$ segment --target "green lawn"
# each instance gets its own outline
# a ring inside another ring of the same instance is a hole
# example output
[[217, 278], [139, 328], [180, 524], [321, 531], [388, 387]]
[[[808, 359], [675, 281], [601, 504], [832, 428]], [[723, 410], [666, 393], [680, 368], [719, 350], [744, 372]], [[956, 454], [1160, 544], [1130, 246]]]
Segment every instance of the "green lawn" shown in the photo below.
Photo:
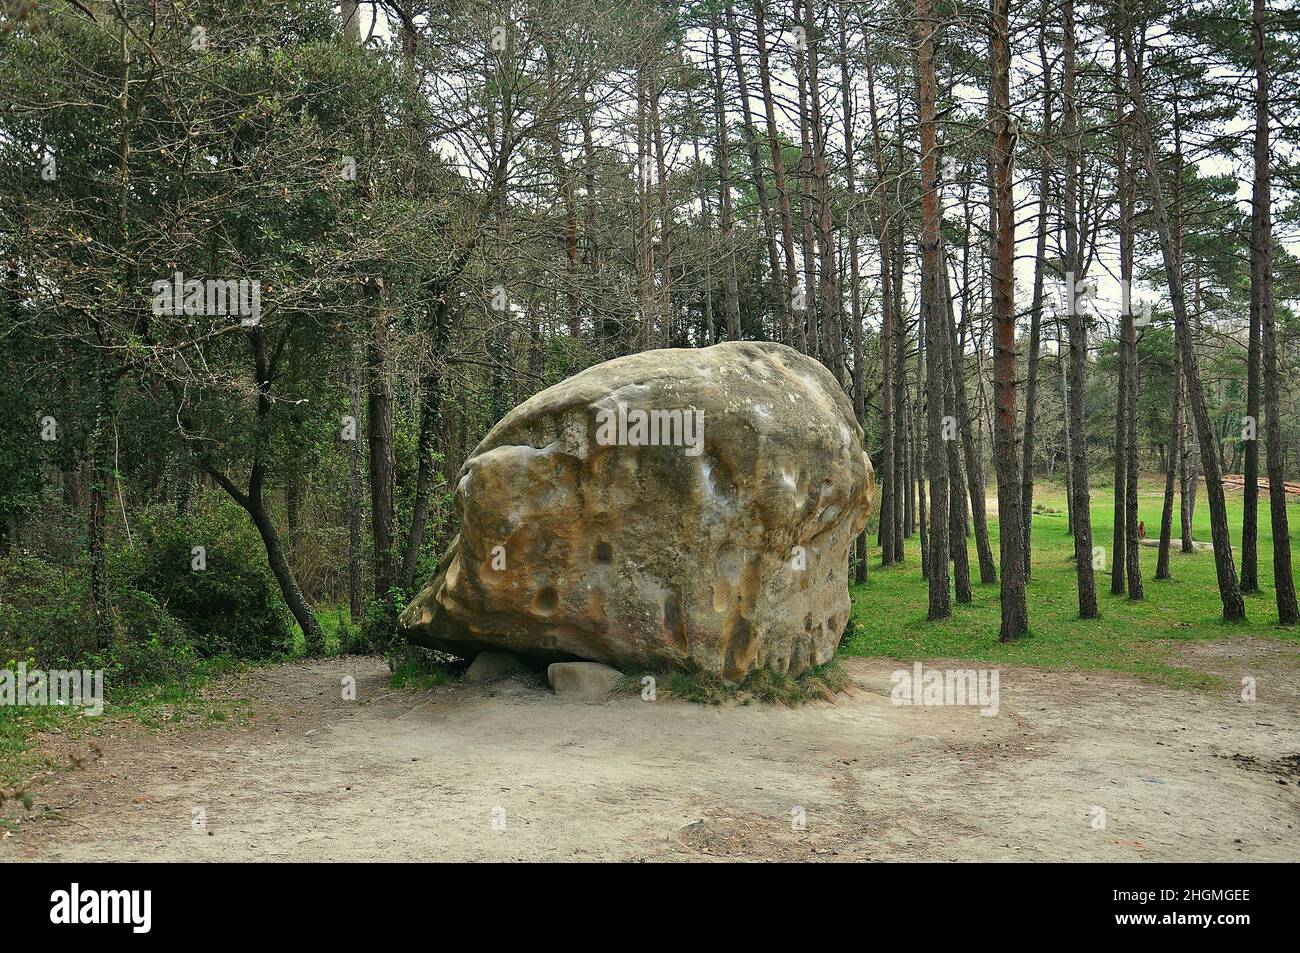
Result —
[[[878, 548], [872, 548], [869, 582], [852, 588], [854, 631], [844, 642], [842, 653], [855, 656], [885, 656], [907, 661], [937, 657], [1074, 669], [1106, 669], [1128, 672], [1169, 684], [1208, 687], [1219, 680], [1168, 662], [1174, 641], [1229, 638], [1241, 635], [1285, 640], [1300, 648], [1300, 629], [1278, 627], [1272, 589], [1272, 544], [1266, 493], [1259, 508], [1259, 549], [1261, 592], [1247, 597], [1247, 622], [1223, 624], [1212, 552], [1181, 555], [1177, 540], [1177, 510], [1170, 581], [1154, 579], [1158, 550], [1153, 546], [1140, 548], [1146, 599], [1138, 603], [1110, 593], [1110, 548], [1113, 523], [1111, 486], [1092, 488], [1093, 543], [1107, 548], [1107, 570], [1097, 576], [1100, 619], [1079, 620], [1072, 538], [1067, 535], [1064, 491], [1060, 484], [1036, 486], [1031, 580], [1028, 593], [1031, 633], [1012, 645], [999, 644], [998, 585], [979, 586], [973, 539], [969, 543], [974, 595], [971, 605], [955, 605], [952, 619], [939, 623], [926, 622], [927, 589], [920, 575], [919, 536], [906, 541], [906, 564], [880, 569]], [[1164, 480], [1142, 482], [1139, 511], [1150, 537], [1158, 537]], [[1229, 492], [1228, 503], [1236, 559], [1240, 570], [1240, 531], [1243, 508], [1240, 492]], [[1194, 522], [1196, 540], [1210, 540], [1209, 511], [1202, 488]], [[1300, 506], [1292, 504], [1289, 510], [1293, 552], [1300, 570]], [[996, 560], [998, 523], [990, 521], [991, 542]]]

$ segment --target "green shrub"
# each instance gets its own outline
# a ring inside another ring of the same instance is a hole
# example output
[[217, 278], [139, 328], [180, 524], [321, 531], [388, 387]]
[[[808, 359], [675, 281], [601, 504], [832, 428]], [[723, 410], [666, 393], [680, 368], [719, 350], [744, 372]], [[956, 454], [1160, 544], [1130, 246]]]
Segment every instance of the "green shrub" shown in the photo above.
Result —
[[[134, 543], [125, 555], [130, 586], [152, 595], [163, 610], [184, 625], [200, 658], [228, 654], [247, 659], [261, 659], [288, 652], [292, 643], [292, 621], [266, 560], [262, 541], [246, 515], [235, 503], [210, 493], [199, 499], [190, 513], [178, 517], [173, 511], [148, 516], [138, 527]], [[195, 547], [203, 547], [204, 568], [196, 568]]]
[[114, 608], [119, 635], [104, 666], [110, 684], [133, 684], [156, 683], [185, 678], [192, 674], [198, 662], [198, 654], [185, 627], [162, 608], [155, 597], [148, 592], [120, 589], [115, 593]]
[[0, 663], [26, 658], [33, 667], [104, 669], [109, 685], [150, 682], [186, 676], [193, 670], [197, 657], [187, 630], [163, 609], [151, 594], [119, 585], [114, 588], [112, 600], [117, 640], [103, 651], [95, 645], [93, 620], [88, 607], [85, 563], [65, 571], [29, 554], [13, 556], [0, 562]]
[[95, 649], [93, 625], [86, 596], [86, 574], [84, 565], [66, 569], [55, 566], [34, 555], [15, 553], [0, 561], [0, 659], [31, 658], [43, 666], [56, 667], [75, 664]]

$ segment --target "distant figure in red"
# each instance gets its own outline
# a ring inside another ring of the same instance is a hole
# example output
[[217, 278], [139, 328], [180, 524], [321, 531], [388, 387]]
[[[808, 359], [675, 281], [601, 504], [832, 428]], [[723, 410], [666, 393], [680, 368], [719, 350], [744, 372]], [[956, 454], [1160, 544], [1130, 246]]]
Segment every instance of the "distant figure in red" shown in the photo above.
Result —
[[1139, 539], [1146, 539], [1145, 522], [1140, 520], [1139, 523], [1138, 529]]

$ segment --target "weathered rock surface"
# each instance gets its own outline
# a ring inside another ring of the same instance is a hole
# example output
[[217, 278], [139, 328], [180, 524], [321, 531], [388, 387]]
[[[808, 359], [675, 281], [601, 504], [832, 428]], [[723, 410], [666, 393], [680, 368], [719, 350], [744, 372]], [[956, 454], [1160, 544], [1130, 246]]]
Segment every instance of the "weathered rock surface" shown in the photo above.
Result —
[[549, 664], [547, 671], [547, 679], [556, 695], [564, 700], [596, 702], [605, 701], [621, 679], [623, 673], [605, 664], [593, 662], [560, 662]]
[[456, 492], [462, 527], [429, 584], [401, 615], [400, 625], [412, 641], [467, 657], [497, 647], [543, 662], [588, 658], [630, 669], [699, 668], [737, 682], [757, 666], [797, 674], [832, 657], [848, 618], [847, 565], [851, 542], [866, 524], [874, 491], [873, 473], [850, 401], [820, 362], [774, 343], [730, 342], [703, 349], [666, 349], [643, 352], [594, 366], [530, 398], [503, 418], [475, 449], [461, 470]]

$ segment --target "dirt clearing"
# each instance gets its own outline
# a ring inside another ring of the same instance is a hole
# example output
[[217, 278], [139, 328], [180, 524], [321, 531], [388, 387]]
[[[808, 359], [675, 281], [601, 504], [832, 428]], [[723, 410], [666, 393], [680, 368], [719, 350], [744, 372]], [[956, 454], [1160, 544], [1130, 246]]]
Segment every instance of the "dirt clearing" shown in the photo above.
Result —
[[[213, 698], [244, 699], [247, 715], [207, 727], [151, 731], [129, 724], [100, 734], [102, 756], [38, 789], [35, 813], [0, 840], [0, 860], [688, 860], [701, 859], [1198, 861], [1203, 860], [1300, 861], [1300, 669], [1293, 646], [1240, 639], [1186, 645], [1183, 662], [1224, 676], [1229, 687], [1208, 693], [1156, 687], [1125, 676], [1002, 667], [999, 713], [984, 718], [975, 707], [894, 706], [890, 698], [892, 659], [846, 659], [856, 689], [836, 705], [816, 704], [793, 710], [756, 705], [722, 708], [627, 697], [597, 706], [560, 702], [533, 678], [416, 692], [389, 690], [384, 664], [368, 657], [292, 663], [230, 676], [207, 690]], [[60, 756], [87, 750], [53, 736], [42, 742]], [[1257, 701], [1241, 701], [1241, 676], [1256, 677]], [[341, 698], [343, 677], [355, 676], [357, 702]]]

